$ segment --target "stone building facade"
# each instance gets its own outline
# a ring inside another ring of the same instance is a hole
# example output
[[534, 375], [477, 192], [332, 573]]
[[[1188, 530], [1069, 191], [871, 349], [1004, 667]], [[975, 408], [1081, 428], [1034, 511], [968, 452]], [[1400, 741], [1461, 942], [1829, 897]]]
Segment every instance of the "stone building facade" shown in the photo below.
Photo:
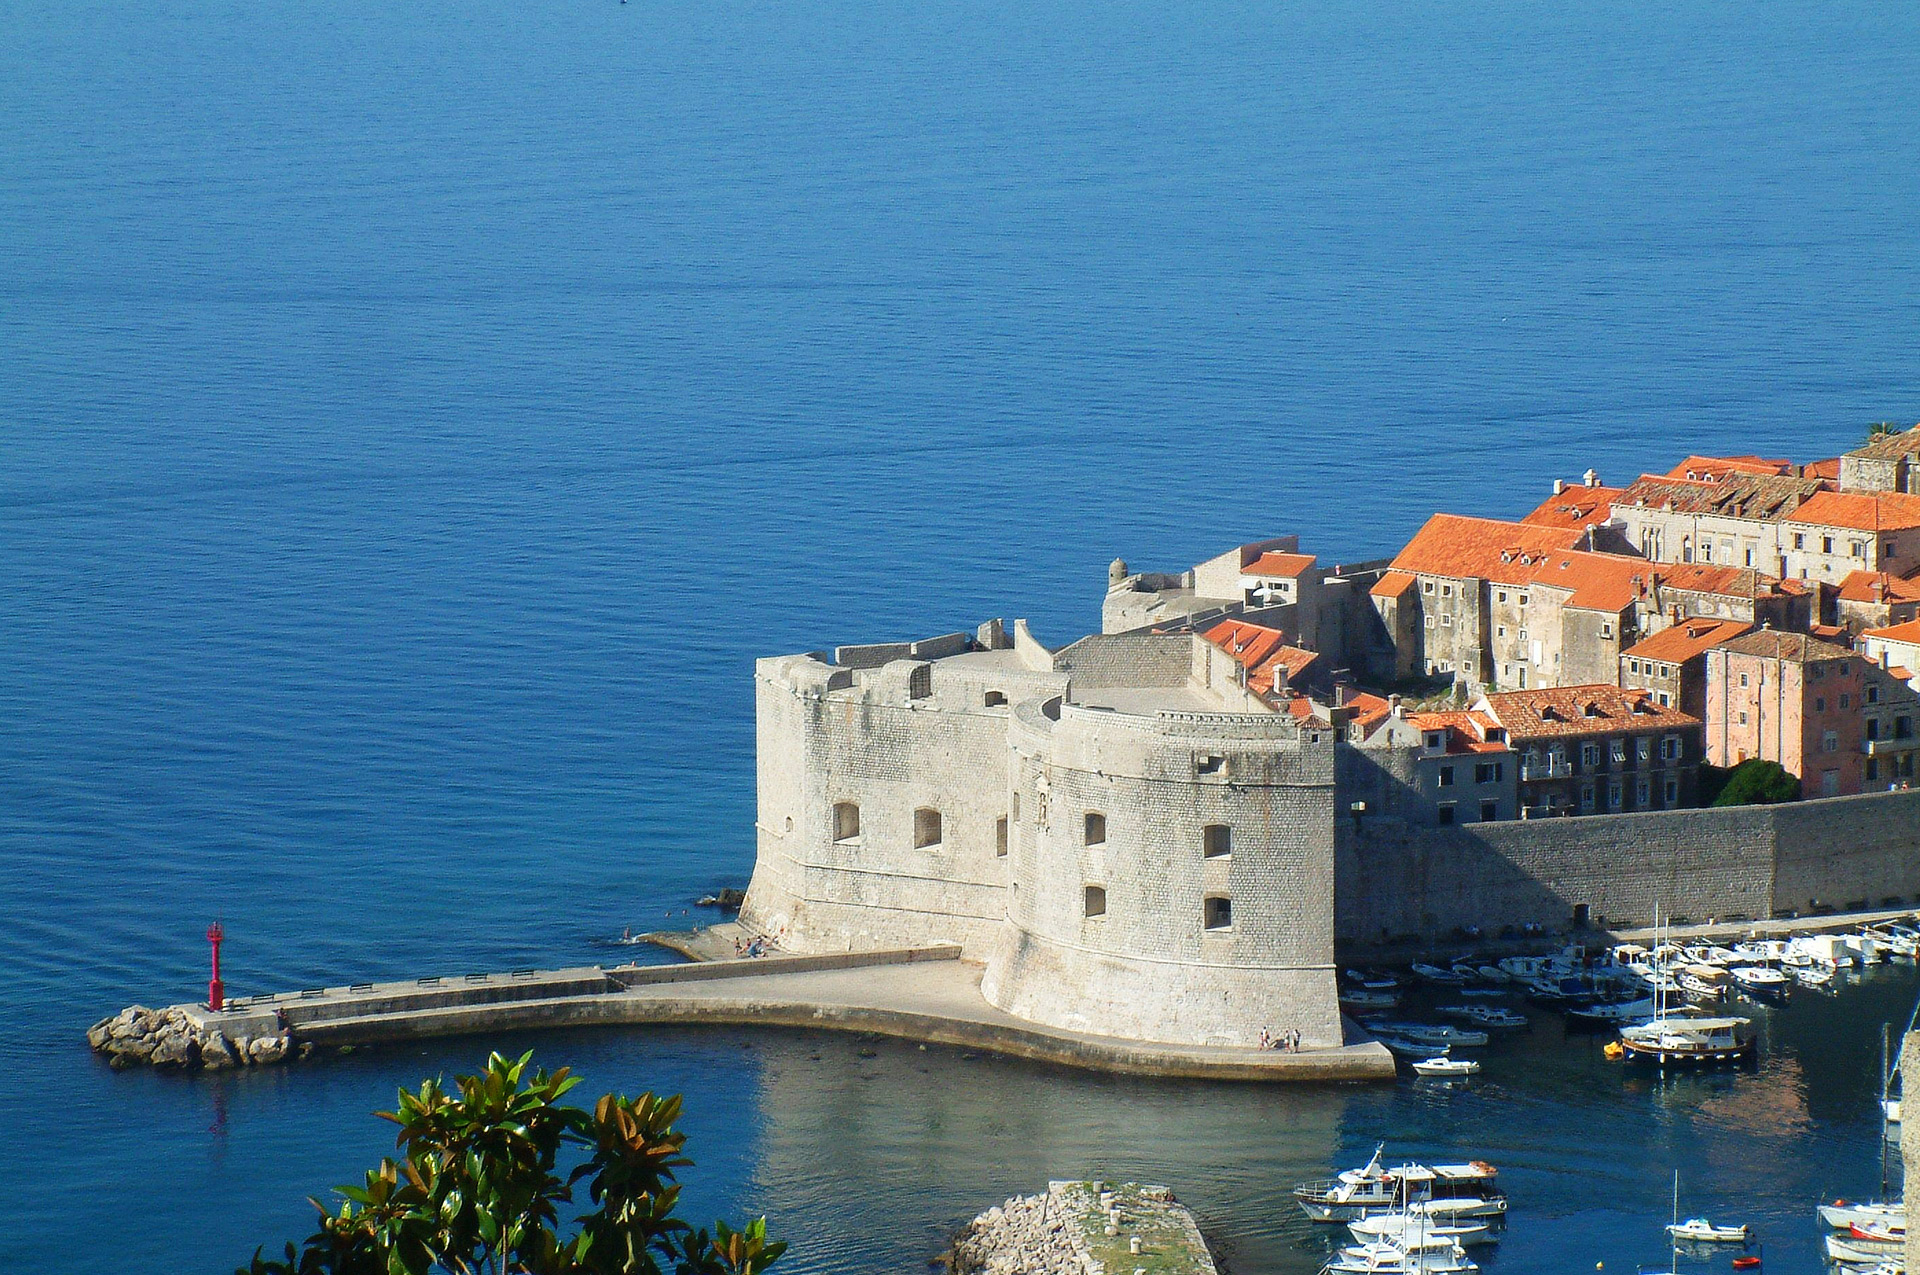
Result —
[[1702, 748], [1701, 720], [1672, 707], [1658, 704], [1648, 692], [1598, 684], [1481, 696], [1472, 710], [1497, 724], [1520, 763], [1518, 803], [1529, 818], [1673, 809], [1695, 805]]

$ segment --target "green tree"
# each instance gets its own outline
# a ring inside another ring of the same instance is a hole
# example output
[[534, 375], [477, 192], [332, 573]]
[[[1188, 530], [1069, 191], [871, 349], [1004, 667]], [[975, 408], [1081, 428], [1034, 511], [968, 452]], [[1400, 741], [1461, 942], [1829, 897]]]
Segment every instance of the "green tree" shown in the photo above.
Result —
[[1725, 779], [1710, 804], [1714, 806], [1733, 806], [1798, 801], [1801, 795], [1800, 780], [1787, 773], [1777, 762], [1751, 758], [1722, 773]]
[[1898, 424], [1888, 421], [1873, 422], [1869, 426], [1868, 441], [1871, 442], [1881, 436], [1900, 432]]
[[[495, 1053], [480, 1075], [456, 1077], [453, 1092], [431, 1079], [416, 1092], [400, 1091], [397, 1111], [377, 1113], [399, 1125], [399, 1159], [384, 1158], [360, 1187], [340, 1187], [337, 1211], [314, 1199], [320, 1229], [301, 1245], [287, 1244], [283, 1261], [256, 1255], [237, 1275], [667, 1275], [759, 1275], [788, 1247], [766, 1240], [764, 1217], [736, 1230], [719, 1221], [710, 1234], [678, 1219], [675, 1171], [692, 1163], [683, 1153], [685, 1136], [673, 1128], [682, 1108], [680, 1097], [604, 1095], [590, 1112], [560, 1101], [580, 1081], [566, 1069], [528, 1071], [531, 1053], [511, 1061]], [[560, 1211], [583, 1180], [593, 1206], [563, 1235]], [[561, 1158], [580, 1161], [562, 1177]]]

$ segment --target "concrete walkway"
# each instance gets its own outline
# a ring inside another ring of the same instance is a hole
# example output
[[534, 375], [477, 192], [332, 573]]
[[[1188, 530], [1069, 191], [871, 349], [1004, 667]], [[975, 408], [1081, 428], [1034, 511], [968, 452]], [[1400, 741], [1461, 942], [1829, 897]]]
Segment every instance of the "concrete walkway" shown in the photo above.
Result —
[[1393, 1057], [1375, 1041], [1294, 1053], [1244, 1048], [1178, 1046], [1063, 1031], [1020, 1020], [989, 1005], [980, 992], [981, 968], [958, 961], [958, 948], [942, 947], [891, 952], [715, 961], [685, 965], [525, 973], [499, 981], [383, 984], [251, 1000], [221, 1015], [187, 1006], [194, 1017], [231, 1035], [271, 1033], [283, 1013], [301, 1040], [328, 1045], [590, 1025], [701, 1024], [794, 1027], [860, 1032], [982, 1050], [1023, 1059], [1124, 1074], [1260, 1082], [1391, 1080]]

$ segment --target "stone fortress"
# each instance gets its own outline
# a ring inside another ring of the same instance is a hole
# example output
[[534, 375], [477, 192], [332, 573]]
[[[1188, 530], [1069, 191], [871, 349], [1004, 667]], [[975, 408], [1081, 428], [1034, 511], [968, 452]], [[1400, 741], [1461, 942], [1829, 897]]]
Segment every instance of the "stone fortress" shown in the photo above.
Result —
[[[1920, 795], [1900, 778], [1899, 757], [1912, 757], [1910, 670], [1884, 661], [1853, 669], [1845, 598], [1875, 600], [1855, 629], [1896, 619], [1911, 582], [1893, 573], [1920, 545], [1920, 429], [1875, 438], [1858, 464], [1689, 457], [1681, 473], [1642, 480], [1666, 493], [1657, 507], [1590, 474], [1517, 523], [1437, 516], [1395, 560], [1325, 566], [1290, 537], [1245, 545], [1177, 575], [1110, 570], [1101, 632], [1053, 649], [1015, 620], [931, 638], [763, 659], [756, 666], [758, 846], [741, 925], [787, 953], [853, 952], [951, 942], [982, 969], [980, 994], [1018, 1019], [1067, 1031], [1183, 1046], [1255, 1046], [1265, 1034], [1297, 1032], [1305, 1049], [1344, 1043], [1335, 983], [1337, 946], [1441, 939], [1462, 933], [1602, 931], [1673, 920], [1741, 920], [1920, 901]], [[1638, 686], [1639, 645], [1663, 634], [1676, 680], [1716, 666], [1672, 649], [1698, 626], [1703, 641], [1804, 628], [1799, 658], [1849, 681], [1848, 711], [1869, 716], [1887, 781], [1834, 797], [1779, 805], [1699, 808], [1692, 801], [1709, 725], [1683, 708], [1704, 698]], [[1738, 561], [1720, 573], [1696, 569], [1710, 539], [1745, 517], [1780, 576]], [[1363, 687], [1407, 688], [1423, 677], [1454, 700], [1426, 711]], [[1666, 538], [1686, 555], [1670, 565], [1646, 555]], [[1808, 523], [1809, 509], [1877, 530]], [[1854, 589], [1856, 571], [1883, 576], [1877, 588]], [[1685, 512], [1673, 489], [1714, 513]]]

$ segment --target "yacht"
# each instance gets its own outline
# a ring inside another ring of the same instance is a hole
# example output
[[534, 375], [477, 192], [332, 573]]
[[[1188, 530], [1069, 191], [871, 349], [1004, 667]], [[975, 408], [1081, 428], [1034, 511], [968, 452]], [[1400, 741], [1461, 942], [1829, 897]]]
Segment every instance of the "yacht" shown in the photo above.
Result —
[[1360, 1272], [1369, 1275], [1471, 1275], [1481, 1268], [1466, 1257], [1464, 1249], [1449, 1241], [1443, 1245], [1407, 1246], [1382, 1241], [1343, 1248], [1322, 1268], [1323, 1272], [1338, 1273]]
[[1464, 1246], [1492, 1243], [1497, 1239], [1487, 1222], [1481, 1221], [1439, 1222], [1420, 1214], [1404, 1212], [1388, 1212], [1374, 1215], [1349, 1223], [1349, 1230], [1360, 1243], [1377, 1242], [1397, 1242], [1424, 1237], [1448, 1241]]
[[1652, 1021], [1623, 1029], [1620, 1042], [1628, 1058], [1671, 1063], [1703, 1063], [1736, 1060], [1752, 1055], [1757, 1048], [1757, 1037], [1752, 1020], [1742, 1017], [1658, 1017]]
[[1373, 1213], [1420, 1208], [1429, 1218], [1443, 1215], [1433, 1207], [1449, 1200], [1482, 1201], [1498, 1197], [1504, 1210], [1504, 1197], [1497, 1185], [1497, 1169], [1484, 1162], [1427, 1166], [1409, 1163], [1390, 1170], [1383, 1165], [1384, 1143], [1363, 1167], [1342, 1172], [1336, 1178], [1299, 1184], [1294, 1189], [1293, 1196], [1310, 1219], [1322, 1223], [1348, 1223]]

